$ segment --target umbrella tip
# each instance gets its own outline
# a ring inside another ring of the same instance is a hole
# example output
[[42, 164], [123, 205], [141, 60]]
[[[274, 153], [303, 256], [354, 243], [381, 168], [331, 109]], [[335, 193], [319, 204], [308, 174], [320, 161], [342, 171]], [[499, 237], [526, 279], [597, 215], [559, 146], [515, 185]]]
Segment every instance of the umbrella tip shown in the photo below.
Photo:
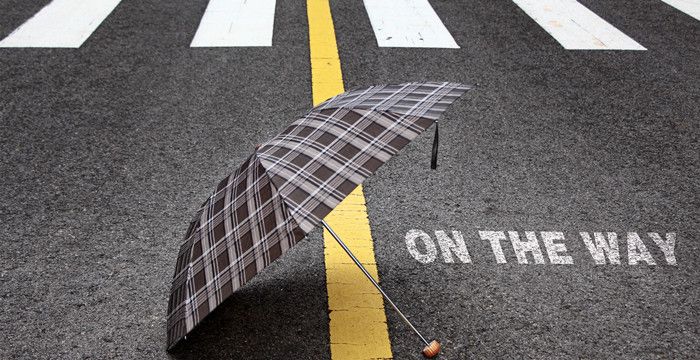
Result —
[[424, 347], [423, 352], [422, 350], [423, 355], [427, 358], [432, 358], [438, 355], [441, 349], [441, 345], [440, 344], [437, 340], [433, 340], [431, 343]]

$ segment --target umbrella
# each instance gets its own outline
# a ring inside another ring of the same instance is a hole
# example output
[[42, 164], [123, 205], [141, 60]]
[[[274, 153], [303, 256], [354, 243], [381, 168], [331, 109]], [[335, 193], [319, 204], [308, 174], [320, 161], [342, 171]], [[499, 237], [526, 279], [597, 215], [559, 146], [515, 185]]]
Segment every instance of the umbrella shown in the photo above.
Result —
[[325, 226], [385, 298], [426, 344], [425, 355], [437, 353], [440, 345], [435, 341], [429, 343], [398, 309], [342, 241], [323, 220], [350, 192], [411, 141], [435, 122], [436, 126], [431, 165], [435, 169], [437, 158], [437, 118], [470, 87], [461, 84], [428, 82], [373, 86], [349, 91], [332, 98], [314, 108], [271, 140], [258, 146], [236, 171], [221, 181], [214, 192], [200, 207], [189, 226], [178, 254], [168, 307], [167, 324], [167, 344], [170, 349], [190, 332], [199, 322], [228, 297], [319, 225]]

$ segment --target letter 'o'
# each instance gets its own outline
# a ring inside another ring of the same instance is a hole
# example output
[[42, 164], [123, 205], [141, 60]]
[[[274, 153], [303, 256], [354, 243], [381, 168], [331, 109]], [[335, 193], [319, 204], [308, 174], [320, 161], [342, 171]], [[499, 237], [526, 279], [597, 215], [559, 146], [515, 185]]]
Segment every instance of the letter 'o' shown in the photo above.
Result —
[[[421, 230], [413, 229], [408, 231], [405, 237], [407, 248], [410, 254], [418, 261], [425, 264], [433, 262], [436, 258], [437, 254], [437, 250], [435, 245], [429, 235]], [[426, 250], [425, 254], [418, 249], [417, 242], [420, 238]]]

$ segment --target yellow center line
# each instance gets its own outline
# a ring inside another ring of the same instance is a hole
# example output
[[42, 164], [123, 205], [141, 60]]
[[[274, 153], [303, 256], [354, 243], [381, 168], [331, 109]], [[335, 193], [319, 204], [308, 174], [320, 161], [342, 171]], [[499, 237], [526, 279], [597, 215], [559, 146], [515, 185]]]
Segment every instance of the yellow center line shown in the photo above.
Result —
[[[330, 323], [330, 338], [331, 356], [332, 360], [390, 359], [392, 356], [382, 296], [372, 285], [327, 231], [324, 231], [324, 249]], [[307, 0], [313, 101], [316, 105], [344, 91], [344, 87], [329, 0]], [[376, 280], [378, 279], [373, 243], [365, 202], [363, 188], [360, 184], [333, 212], [327, 216], [325, 220], [343, 240]]]

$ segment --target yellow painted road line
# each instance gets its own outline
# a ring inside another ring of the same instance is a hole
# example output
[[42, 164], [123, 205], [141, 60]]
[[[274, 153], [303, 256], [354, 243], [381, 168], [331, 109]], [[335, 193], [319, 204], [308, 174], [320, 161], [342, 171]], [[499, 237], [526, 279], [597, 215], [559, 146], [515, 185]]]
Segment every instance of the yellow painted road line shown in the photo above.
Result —
[[309, 27], [310, 49], [313, 103], [316, 105], [340, 93], [344, 92], [344, 88], [335, 34], [333, 21], [328, 0], [307, 0], [307, 8]]
[[[387, 359], [392, 358], [383, 299], [381, 295], [366, 278], [328, 232], [324, 230], [325, 258], [330, 324], [331, 359], [336, 360]], [[313, 101], [316, 105], [344, 91], [342, 76], [329, 0], [307, 0], [307, 6], [309, 29]], [[371, 233], [362, 186], [360, 184], [332, 213], [327, 216], [325, 220], [343, 240], [377, 281], [378, 276]]]

